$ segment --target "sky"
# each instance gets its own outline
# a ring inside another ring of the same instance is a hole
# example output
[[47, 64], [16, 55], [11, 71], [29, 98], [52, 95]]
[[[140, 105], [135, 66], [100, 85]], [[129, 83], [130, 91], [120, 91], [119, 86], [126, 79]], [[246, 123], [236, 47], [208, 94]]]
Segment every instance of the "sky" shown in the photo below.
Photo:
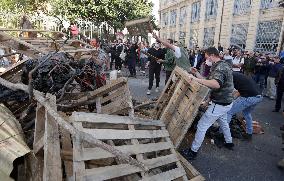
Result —
[[155, 16], [156, 20], [159, 20], [159, 16], [158, 12], [159, 8], [159, 0], [151, 0], [151, 1], [154, 5], [152, 12], [153, 15]]

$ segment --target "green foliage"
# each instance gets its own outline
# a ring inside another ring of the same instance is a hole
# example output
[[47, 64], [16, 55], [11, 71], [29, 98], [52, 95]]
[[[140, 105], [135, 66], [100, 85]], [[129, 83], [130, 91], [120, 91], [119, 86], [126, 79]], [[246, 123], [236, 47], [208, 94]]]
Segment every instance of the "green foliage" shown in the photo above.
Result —
[[61, 14], [68, 17], [71, 21], [72, 20], [79, 18], [96, 22], [107, 22], [112, 26], [116, 28], [122, 28], [125, 21], [150, 16], [153, 4], [148, 2], [144, 0], [58, 0], [54, 5], [55, 9], [53, 13], [57, 15]]
[[[116, 29], [123, 28], [125, 21], [130, 20], [146, 17], [151, 15], [153, 4], [145, 0], [0, 0], [0, 8], [5, 11], [14, 12], [23, 12], [27, 14], [31, 14], [38, 10], [40, 10], [50, 15], [57, 16], [67, 17], [69, 20], [73, 21], [79, 18], [85, 20], [93, 21], [98, 23], [102, 22], [106, 22], [110, 25]], [[51, 11], [47, 11], [49, 4], [52, 7]]]

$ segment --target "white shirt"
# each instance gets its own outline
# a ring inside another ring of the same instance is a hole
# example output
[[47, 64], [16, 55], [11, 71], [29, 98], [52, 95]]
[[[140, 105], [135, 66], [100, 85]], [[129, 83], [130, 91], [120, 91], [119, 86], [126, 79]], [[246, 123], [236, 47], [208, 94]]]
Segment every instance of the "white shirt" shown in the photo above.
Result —
[[[235, 57], [232, 62], [234, 64], [232, 65], [244, 64], [244, 58], [238, 57], [240, 58], [236, 57]], [[233, 71], [238, 71], [238, 73], [241, 69], [242, 68], [233, 67]]]
[[180, 47], [174, 46], [174, 53], [176, 58], [180, 58], [181, 56], [181, 52]]
[[195, 55], [195, 58], [193, 67], [196, 67], [198, 62], [197, 63], [197, 59], [198, 55]]

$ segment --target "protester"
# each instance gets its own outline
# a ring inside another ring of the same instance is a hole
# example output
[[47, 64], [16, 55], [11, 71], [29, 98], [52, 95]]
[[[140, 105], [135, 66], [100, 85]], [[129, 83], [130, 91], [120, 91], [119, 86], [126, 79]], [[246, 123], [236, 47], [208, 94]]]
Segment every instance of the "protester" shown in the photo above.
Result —
[[153, 86], [153, 83], [154, 77], [155, 75], [156, 83], [156, 87], [155, 91], [158, 92], [159, 90], [160, 77], [161, 67], [161, 63], [156, 61], [159, 59], [164, 59], [165, 55], [164, 56], [164, 51], [159, 47], [162, 46], [158, 42], [154, 44], [154, 48], [150, 48], [148, 51], [148, 52], [151, 56], [148, 57], [149, 69], [149, 84], [148, 88], [147, 95], [150, 95], [151, 94], [151, 90]]
[[204, 79], [196, 69], [192, 67], [191, 71], [196, 77], [190, 75], [190, 78], [212, 89], [211, 93], [210, 98], [213, 103], [211, 104], [198, 122], [196, 134], [190, 150], [184, 153], [187, 158], [191, 160], [197, 156], [197, 152], [201, 145], [204, 139], [206, 132], [211, 125], [217, 120], [220, 125], [225, 137], [225, 148], [232, 149], [234, 145], [232, 142], [232, 139], [229, 126], [227, 120], [227, 112], [231, 109], [232, 105], [233, 97], [232, 93], [233, 91], [233, 80], [232, 71], [231, 67], [229, 63], [225, 61], [220, 59], [218, 49], [211, 47], [205, 50], [205, 55], [206, 59], [213, 63], [210, 74], [208, 79]]
[[229, 50], [227, 50], [229, 49], [225, 50], [224, 54], [223, 59], [232, 65], [233, 57], [231, 55]]
[[122, 61], [120, 57], [121, 52], [122, 54], [123, 48], [123, 44], [121, 39], [118, 39], [118, 44], [116, 45], [115, 56], [115, 69], [118, 70], [118, 73], [122, 72], [121, 71], [122, 65]]
[[76, 24], [74, 23], [76, 22], [71, 22], [70, 26], [70, 30], [72, 38], [76, 38], [77, 39], [79, 34], [79, 30]]
[[241, 51], [237, 51], [236, 55], [233, 59], [232, 61], [233, 65], [233, 71], [236, 72], [241, 72], [242, 67], [244, 63], [244, 57], [243, 59]]
[[140, 57], [141, 67], [141, 71], [144, 75], [145, 73], [145, 68], [148, 58], [148, 56], [142, 52], [147, 52], [148, 50], [149, 49], [145, 46], [144, 42], [141, 42], [140, 47]]
[[249, 77], [241, 73], [237, 72], [233, 72], [233, 79], [234, 87], [237, 91], [238, 97], [236, 100], [234, 100], [232, 108], [228, 111], [227, 116], [227, 121], [229, 125], [233, 115], [237, 113], [242, 112], [246, 122], [246, 133], [247, 134], [243, 135], [244, 139], [249, 141], [252, 139], [253, 129], [253, 122], [251, 113], [256, 105], [261, 102], [263, 98], [260, 91], [257, 87], [256, 83]]
[[218, 45], [218, 50], [219, 52], [223, 52], [224, 51], [223, 48], [219, 42]]
[[130, 77], [135, 77], [136, 79], [136, 61], [138, 57], [137, 52], [138, 46], [134, 41], [129, 48], [128, 53], [127, 51], [128, 57], [127, 55], [128, 59], [127, 61], [129, 71], [130, 73]]
[[276, 93], [275, 76], [276, 78], [277, 73], [281, 70], [282, 66], [282, 64], [280, 62], [280, 58], [278, 57], [274, 57], [274, 58], [270, 60], [268, 67], [268, 72], [267, 85], [266, 96], [270, 98], [271, 99], [275, 99]]
[[[166, 50], [165, 59], [166, 60], [157, 60], [162, 63], [163, 63], [166, 74], [165, 84], [166, 84], [171, 74], [175, 67], [175, 57], [174, 53], [172, 49], [167, 48]], [[173, 44], [173, 40], [171, 39], [166, 40], [171, 44]]]
[[255, 59], [254, 54], [255, 53], [251, 52], [249, 54], [248, 53], [244, 59], [244, 64], [243, 66], [244, 74], [250, 77], [253, 77], [256, 63], [256, 57]]
[[275, 78], [275, 83], [277, 88], [276, 89], [276, 99], [275, 110], [274, 108], [273, 112], [279, 112], [281, 108], [281, 104], [284, 90], [284, 70], [283, 65], [280, 70], [278, 72]]
[[175, 55], [175, 59], [176, 65], [182, 68], [187, 71], [190, 71], [190, 67], [191, 67], [188, 55], [186, 51], [183, 47], [174, 45], [167, 42], [168, 41], [163, 40], [160, 38], [154, 33], [153, 32], [153, 37], [158, 41], [162, 43], [166, 48], [169, 48], [173, 50]]
[[260, 89], [261, 93], [261, 95], [263, 91], [265, 86], [265, 78], [267, 70], [267, 63], [266, 58], [265, 56], [261, 56], [260, 59], [259, 57], [255, 65], [255, 67], [254, 73], [255, 73], [253, 78], [258, 85]]

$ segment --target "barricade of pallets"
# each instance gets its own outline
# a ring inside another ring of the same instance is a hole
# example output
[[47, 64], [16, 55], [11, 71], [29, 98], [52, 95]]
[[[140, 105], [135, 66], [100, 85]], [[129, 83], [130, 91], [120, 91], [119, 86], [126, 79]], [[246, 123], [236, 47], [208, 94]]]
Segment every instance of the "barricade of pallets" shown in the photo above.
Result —
[[195, 116], [197, 115], [199, 106], [208, 94], [209, 88], [200, 84], [195, 81], [190, 80], [189, 75], [186, 71], [178, 67], [176, 67], [173, 71], [162, 93], [157, 102], [155, 109], [153, 113], [155, 119], [161, 119], [165, 124], [172, 140], [175, 146], [178, 147], [181, 143], [184, 137], [191, 125], [194, 120]]

